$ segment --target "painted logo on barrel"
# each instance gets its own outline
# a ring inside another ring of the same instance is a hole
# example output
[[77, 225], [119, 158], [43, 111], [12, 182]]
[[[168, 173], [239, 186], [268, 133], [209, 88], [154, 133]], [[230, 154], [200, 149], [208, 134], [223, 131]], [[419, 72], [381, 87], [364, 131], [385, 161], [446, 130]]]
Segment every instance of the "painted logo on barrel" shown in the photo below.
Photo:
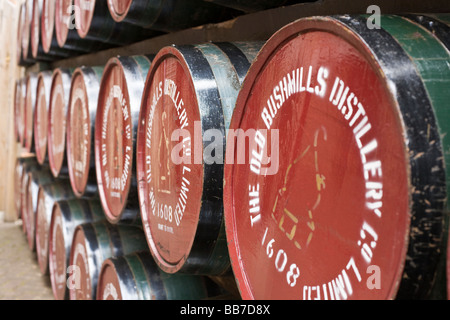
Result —
[[[345, 40], [330, 33], [317, 31], [299, 35], [279, 47], [255, 77], [249, 94], [238, 102], [245, 102], [241, 120], [231, 122], [233, 128], [279, 131], [279, 169], [277, 175], [266, 175], [262, 164], [270, 154], [266, 139], [260, 139], [248, 153], [251, 159], [250, 163], [227, 166], [226, 170], [231, 170], [231, 180], [224, 185], [230, 195], [226, 214], [227, 230], [233, 264], [245, 298], [268, 299], [343, 299], [386, 298], [395, 290], [405, 251], [408, 217], [407, 171], [401, 125], [383, 80], [365, 57]], [[370, 265], [379, 265], [381, 273], [381, 289], [372, 290], [366, 286], [367, 271]]]
[[82, 74], [78, 73], [74, 76], [71, 92], [71, 97], [69, 109], [68, 138], [68, 162], [70, 177], [75, 189], [78, 194], [83, 194], [87, 184], [90, 159], [91, 141], [91, 131], [90, 118], [88, 106], [86, 88]]
[[101, 195], [105, 200], [107, 205], [107, 214], [111, 214], [115, 217], [119, 217], [126, 203], [128, 191], [130, 187], [133, 156], [132, 120], [130, 115], [129, 96], [125, 85], [126, 81], [122, 69], [118, 66], [113, 66], [109, 73], [104, 81], [105, 85], [105, 97], [101, 98], [100, 102], [102, 106], [100, 117], [101, 132], [99, 142], [99, 158], [97, 162], [100, 166], [100, 172], [102, 184], [100, 187]]
[[39, 78], [38, 84], [38, 88], [35, 115], [35, 140], [35, 149], [37, 159], [39, 163], [43, 163], [45, 161], [45, 157], [47, 149], [47, 99], [45, 89], [45, 85], [43, 79]]
[[[147, 237], [151, 241], [150, 246], [162, 268], [173, 267], [178, 264], [177, 268], [181, 267], [190, 251], [194, 239], [201, 202], [203, 174], [202, 162], [194, 162], [193, 158], [194, 140], [195, 136], [194, 123], [200, 119], [195, 93], [190, 77], [178, 60], [174, 58], [165, 58], [158, 66], [148, 84], [149, 88], [144, 95], [145, 116], [141, 125], [140, 135], [145, 142], [141, 159], [142, 169], [140, 180], [141, 204], [142, 217]], [[180, 163], [174, 163], [172, 152], [177, 152], [179, 157], [185, 160]], [[202, 154], [202, 148], [200, 143], [200, 154]], [[200, 136], [197, 141], [202, 141]]]
[[53, 174], [59, 173], [63, 164], [66, 138], [66, 112], [67, 108], [66, 103], [62, 77], [60, 73], [57, 73], [54, 79], [53, 90], [51, 100], [49, 130], [48, 142], [49, 158]]

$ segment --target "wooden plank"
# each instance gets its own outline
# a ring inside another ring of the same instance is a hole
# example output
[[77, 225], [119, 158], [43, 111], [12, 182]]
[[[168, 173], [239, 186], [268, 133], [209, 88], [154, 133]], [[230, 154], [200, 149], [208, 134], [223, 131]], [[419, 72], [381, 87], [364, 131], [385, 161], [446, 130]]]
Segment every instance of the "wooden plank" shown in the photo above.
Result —
[[0, 14], [1, 18], [0, 25], [0, 45], [2, 49], [0, 51], [0, 83], [3, 93], [0, 97], [0, 136], [0, 154], [3, 158], [0, 162], [0, 193], [0, 211], [5, 212], [5, 221], [11, 221], [15, 219], [14, 188], [14, 171], [15, 161], [18, 150], [14, 137], [14, 115], [13, 113], [15, 80], [24, 74], [24, 69], [17, 67], [16, 59], [17, 31], [17, 24], [20, 0], [8, 0], [1, 2]]

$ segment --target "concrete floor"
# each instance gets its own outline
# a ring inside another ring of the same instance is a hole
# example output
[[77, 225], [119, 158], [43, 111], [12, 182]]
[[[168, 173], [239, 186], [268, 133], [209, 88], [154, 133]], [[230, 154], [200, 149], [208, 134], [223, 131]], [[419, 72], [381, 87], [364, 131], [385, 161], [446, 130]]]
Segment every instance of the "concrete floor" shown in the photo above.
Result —
[[28, 247], [25, 234], [22, 231], [22, 226], [21, 221], [14, 223], [0, 223], [0, 300], [54, 300], [51, 288], [49, 276], [43, 276], [40, 272], [36, 256], [36, 253], [30, 251]]

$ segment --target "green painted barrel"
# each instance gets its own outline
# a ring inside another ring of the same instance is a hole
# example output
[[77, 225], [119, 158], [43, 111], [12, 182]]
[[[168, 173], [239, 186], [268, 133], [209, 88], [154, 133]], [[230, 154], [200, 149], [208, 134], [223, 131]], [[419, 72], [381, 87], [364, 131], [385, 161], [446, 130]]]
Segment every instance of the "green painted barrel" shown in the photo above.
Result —
[[[445, 46], [442, 40], [437, 37], [433, 29], [420, 27], [418, 23], [411, 23], [409, 19], [393, 16], [382, 16], [381, 21], [382, 28], [391, 34], [399, 43], [412, 60], [421, 78], [433, 107], [436, 117], [437, 126], [440, 133], [441, 141], [445, 160], [446, 174], [447, 196], [449, 199], [450, 191], [450, 122], [450, 108], [447, 107], [450, 100], [450, 61], [450, 57], [449, 48]], [[442, 241], [438, 247], [441, 253], [446, 252], [447, 241], [448, 223], [447, 215], [438, 214], [436, 218], [438, 223], [443, 218]], [[436, 274], [428, 274], [428, 280], [433, 286], [435, 281], [441, 277], [443, 268], [438, 265]], [[397, 298], [408, 298], [410, 294], [415, 295], [419, 293], [419, 288], [415, 286], [411, 286], [402, 296], [401, 291]], [[437, 257], [430, 256], [429, 260], [426, 263], [430, 265], [445, 261], [444, 254]], [[417, 237], [422, 239], [423, 235], [418, 233]], [[410, 247], [410, 250], [416, 251], [416, 248]], [[423, 225], [429, 222], [418, 222]], [[450, 34], [447, 32], [447, 40]], [[420, 275], [414, 275], [417, 279]], [[437, 222], [434, 226], [438, 226]]]
[[147, 251], [142, 252], [136, 252], [129, 255], [111, 258], [104, 261], [100, 274], [98, 283], [97, 300], [196, 300], [208, 298], [208, 289], [204, 277], [181, 274], [169, 274], [165, 273], [159, 269], [150, 253]]
[[69, 200], [62, 200], [55, 202], [52, 212], [52, 217], [49, 232], [49, 266], [51, 283], [54, 296], [57, 300], [69, 299], [69, 292], [67, 284], [70, 270], [69, 266], [70, 256], [70, 251], [74, 232], [77, 226], [83, 223], [99, 221], [104, 219], [104, 214], [99, 199], [73, 199]]
[[48, 254], [49, 226], [50, 227], [53, 206], [56, 201], [67, 199], [75, 198], [69, 179], [58, 179], [48, 184], [44, 184], [39, 187], [36, 217], [36, 248], [37, 258], [40, 270], [43, 275], [47, 275], [49, 273]]
[[[420, 56], [415, 55], [418, 64], [418, 68], [424, 75], [430, 97], [434, 100], [434, 106], [436, 110], [439, 125], [444, 146], [444, 154], [446, 163], [447, 179], [447, 199], [449, 198], [450, 188], [449, 178], [450, 174], [449, 166], [450, 164], [450, 150], [448, 133], [450, 125], [447, 120], [450, 115], [450, 111], [447, 106], [446, 100], [450, 97], [445, 88], [450, 82], [447, 65], [449, 62], [449, 58], [445, 51], [450, 52], [450, 14], [428, 15], [417, 15], [409, 14], [404, 16], [420, 25], [431, 33], [427, 38], [422, 39], [422, 46], [430, 37], [435, 38], [447, 49], [445, 50], [435, 43], [437, 41], [432, 41], [440, 50], [434, 50], [437, 56], [438, 51], [441, 55], [435, 62], [433, 70], [427, 71], [431, 68], [431, 64], [425, 67], [422, 65], [428, 62], [420, 58]], [[448, 239], [449, 217], [447, 213], [444, 217], [445, 225], [441, 250], [442, 253], [446, 252], [448, 254], [442, 254], [439, 261], [438, 271], [432, 293], [431, 298], [436, 299], [446, 299], [450, 294], [450, 284], [449, 280], [450, 274], [450, 269], [448, 266], [448, 258], [450, 255]], [[416, 51], [420, 48], [416, 47]], [[438, 77], [432, 74], [435, 73]]]
[[108, 258], [126, 255], [138, 251], [148, 250], [148, 248], [144, 232], [141, 227], [137, 226], [119, 224], [113, 225], [106, 221], [100, 221], [100, 222], [83, 224], [78, 226], [75, 231], [71, 248], [70, 264], [73, 268], [73, 274], [77, 276], [72, 283], [73, 284], [70, 288], [70, 300], [95, 300], [97, 291], [97, 283], [102, 264]]

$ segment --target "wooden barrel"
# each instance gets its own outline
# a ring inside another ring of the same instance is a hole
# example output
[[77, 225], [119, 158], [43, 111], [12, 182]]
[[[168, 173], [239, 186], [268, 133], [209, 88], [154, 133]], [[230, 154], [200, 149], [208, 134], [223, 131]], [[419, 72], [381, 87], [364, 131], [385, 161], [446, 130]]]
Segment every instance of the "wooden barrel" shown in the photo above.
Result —
[[22, 184], [23, 176], [27, 169], [31, 167], [38, 167], [38, 164], [34, 155], [32, 154], [27, 154], [29, 155], [18, 157], [16, 160], [14, 179], [14, 183], [16, 212], [16, 218], [21, 220], [22, 214], [22, 195], [23, 191]]
[[28, 213], [29, 209], [28, 202], [28, 197], [30, 174], [31, 173], [41, 170], [41, 166], [36, 163], [38, 162], [32, 161], [28, 161], [23, 163], [23, 168], [20, 185], [20, 202], [21, 212], [20, 214], [22, 222], [22, 229], [25, 235], [27, 234]]
[[27, 184], [24, 188], [26, 188], [26, 207], [24, 213], [27, 217], [24, 219], [26, 230], [26, 234], [29, 248], [33, 253], [36, 249], [36, 228], [38, 201], [38, 195], [40, 186], [54, 181], [54, 178], [50, 171], [48, 167], [39, 168], [39, 170], [33, 171], [28, 173]]
[[73, 272], [74, 278], [70, 290], [70, 300], [95, 300], [97, 291], [97, 282], [103, 261], [109, 258], [130, 254], [136, 251], [148, 250], [145, 235], [141, 227], [130, 225], [113, 225], [106, 221], [100, 221], [100, 222], [83, 224], [78, 226], [75, 230], [71, 247], [70, 265], [74, 267]]
[[232, 8], [245, 12], [254, 12], [281, 6], [289, 2], [308, 2], [306, 1], [298, 1], [276, 0], [220, 0], [205, 0], [205, 1], [224, 6]]
[[37, 73], [30, 72], [26, 78], [26, 91], [24, 115], [25, 119], [24, 124], [25, 124], [24, 135], [24, 144], [25, 152], [29, 153], [34, 152], [34, 139], [33, 135], [34, 131], [34, 114], [36, 105], [37, 87], [38, 77]]
[[47, 149], [49, 162], [51, 170], [54, 176], [67, 175], [68, 171], [66, 153], [66, 122], [70, 93], [72, 70], [61, 68], [56, 68], [53, 73], [51, 89], [47, 125], [48, 125], [47, 140]]
[[46, 54], [53, 56], [68, 57], [78, 54], [72, 50], [59, 46], [56, 38], [55, 25], [55, 12], [56, 0], [43, 0], [41, 14], [41, 40], [43, 49]]
[[137, 195], [137, 186], [135, 166], [136, 134], [142, 95], [146, 76], [151, 62], [148, 56], [135, 56], [133, 57], [116, 57], [109, 60], [104, 70], [101, 82], [98, 103], [98, 109], [95, 121], [95, 154], [96, 172], [100, 198], [107, 218], [112, 223], [116, 223], [121, 220], [132, 220], [138, 218], [139, 210]]
[[213, 23], [227, 20], [235, 17], [238, 14], [233, 10], [229, 10], [219, 6], [200, 0], [190, 0], [192, 1], [178, 0], [157, 1], [149, 0], [132, 0], [126, 1], [112, 0], [108, 0], [108, 8], [113, 19], [117, 22], [124, 22], [155, 30], [166, 32], [171, 32], [201, 25], [208, 23]]
[[169, 274], [165, 273], [159, 269], [149, 251], [142, 251], [123, 256], [118, 256], [105, 260], [101, 269], [98, 282], [97, 300], [196, 300], [208, 298], [208, 290], [204, 278], [200, 276], [180, 274]]
[[25, 4], [23, 3], [20, 5], [17, 26], [17, 35], [16, 56], [16, 62], [18, 66], [22, 66], [26, 67], [32, 64], [34, 62], [32, 61], [27, 61], [23, 59], [22, 50], [22, 40], [24, 27], [25, 17]]
[[45, 0], [32, 0], [32, 6], [31, 21], [30, 45], [31, 55], [33, 59], [40, 61], [45, 61], [49, 62], [58, 59], [62, 58], [67, 57], [67, 54], [56, 51], [45, 52], [44, 49], [41, 38], [41, 17], [43, 2]]
[[32, 62], [50, 62], [55, 58], [51, 55], [49, 55], [44, 52], [43, 47], [39, 45], [39, 40], [36, 44], [35, 40], [40, 36], [36, 35], [34, 28], [36, 24], [41, 23], [35, 19], [38, 19], [40, 15], [35, 13], [35, 7], [37, 7], [36, 10], [39, 10], [38, 5], [38, 0], [25, 0], [24, 5], [24, 9], [25, 13], [22, 37], [22, 56], [24, 60]]
[[95, 195], [98, 191], [95, 167], [95, 150], [94, 145], [95, 121], [97, 109], [98, 96], [101, 78], [103, 71], [103, 67], [82, 67], [75, 70], [73, 74], [70, 94], [69, 107], [67, 115], [67, 155], [68, 167], [70, 179], [75, 195], [79, 197], [86, 195]]
[[[233, 153], [234, 160], [225, 164], [224, 196], [226, 231], [234, 273], [244, 299], [366, 299], [421, 298], [427, 297], [433, 282], [442, 238], [446, 191], [442, 134], [437, 123], [437, 94], [446, 92], [428, 89], [441, 81], [447, 86], [448, 65], [439, 73], [433, 73], [433, 69], [449, 57], [426, 30], [402, 18], [390, 16], [382, 17], [381, 29], [373, 29], [365, 16], [337, 16], [301, 19], [282, 28], [266, 43], [248, 73], [238, 97], [230, 128], [227, 153]], [[253, 142], [248, 148], [229, 141], [239, 139], [234, 129], [253, 133]], [[235, 158], [243, 154], [247, 162], [238, 164]]]
[[75, 18], [77, 14], [77, 10], [83, 10], [80, 8], [75, 7], [72, 0], [62, 0], [55, 3], [55, 28], [56, 38], [59, 46], [75, 51], [88, 53], [90, 52], [107, 49], [111, 45], [97, 41], [80, 37], [76, 29]]
[[[447, 255], [442, 254], [440, 258], [438, 269], [439, 271], [435, 281], [435, 286], [432, 292], [431, 299], [448, 299], [450, 296], [450, 270], [448, 260], [450, 256], [450, 247], [448, 238], [449, 216], [445, 215], [444, 224], [445, 222], [444, 234], [441, 249], [440, 247], [441, 252], [447, 252]], [[450, 15], [415, 15], [409, 14], [405, 17], [419, 24], [428, 30], [450, 51]], [[442, 102], [438, 104], [434, 104], [439, 108], [437, 115], [439, 126], [442, 132], [448, 132], [448, 125], [446, 120], [444, 119], [450, 115]], [[450, 152], [448, 149], [444, 149], [444, 153], [446, 162], [446, 167], [450, 166]], [[449, 139], [444, 133], [441, 137], [444, 145], [448, 145]], [[449, 184], [449, 171], [447, 168], [447, 187]], [[437, 70], [441, 68], [436, 62], [436, 72], [441, 73], [441, 72]], [[450, 188], [447, 188], [447, 198], [450, 191]], [[447, 63], [444, 59], [441, 63]], [[435, 95], [430, 94], [430, 98]], [[437, 88], [436, 84], [432, 84]]]
[[24, 101], [23, 97], [24, 87], [24, 82], [23, 78], [19, 78], [21, 79], [16, 80], [16, 83], [14, 97], [14, 117], [15, 137], [15, 141], [19, 143], [20, 143], [23, 138], [23, 131], [24, 127], [22, 117], [23, 119], [23, 106], [22, 102]]
[[125, 23], [116, 23], [112, 18], [108, 10], [106, 1], [86, 0], [74, 0], [75, 8], [79, 8], [75, 16], [76, 28], [80, 37], [83, 39], [98, 41], [115, 45], [124, 45], [160, 34], [159, 32], [148, 30]]
[[148, 74], [144, 91], [138, 130], [137, 167], [141, 215], [151, 252], [159, 266], [167, 273], [179, 272], [213, 275], [223, 274], [230, 267], [223, 218], [222, 184], [225, 137], [240, 86], [250, 65], [262, 44], [258, 43], [218, 43], [192, 46], [175, 46], [163, 48], [157, 55]]
[[70, 200], [62, 200], [55, 202], [52, 211], [52, 215], [49, 232], [49, 267], [51, 283], [52, 288], [55, 299], [62, 300], [69, 298], [69, 291], [67, 286], [68, 272], [70, 272], [69, 263], [71, 246], [74, 232], [76, 227], [83, 223], [99, 221], [105, 218], [99, 201], [95, 199], [72, 199]]
[[37, 258], [40, 270], [43, 275], [49, 274], [48, 252], [49, 230], [51, 219], [53, 206], [56, 201], [75, 198], [69, 179], [57, 179], [50, 183], [41, 185], [39, 188], [37, 204], [36, 221], [36, 248]]
[[48, 120], [48, 113], [50, 101], [52, 80], [53, 71], [43, 71], [38, 74], [36, 94], [36, 102], [34, 116], [34, 150], [37, 160], [41, 165], [48, 162], [47, 151]]

